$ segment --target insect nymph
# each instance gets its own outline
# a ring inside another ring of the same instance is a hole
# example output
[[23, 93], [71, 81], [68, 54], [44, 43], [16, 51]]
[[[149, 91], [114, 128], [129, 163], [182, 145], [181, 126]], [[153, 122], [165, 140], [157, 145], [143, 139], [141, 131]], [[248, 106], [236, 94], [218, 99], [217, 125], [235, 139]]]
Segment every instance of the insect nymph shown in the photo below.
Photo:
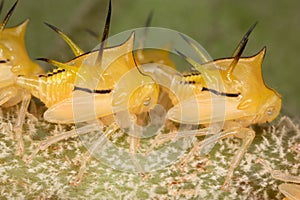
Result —
[[[278, 116], [281, 108], [281, 96], [274, 90], [266, 86], [263, 80], [262, 75], [261, 68], [266, 49], [264, 48], [257, 54], [251, 57], [240, 57], [246, 45], [249, 35], [255, 26], [254, 24], [245, 35], [239, 44], [232, 57], [232, 58], [219, 59], [214, 61], [203, 64], [199, 64], [191, 59], [178, 52], [182, 56], [188, 60], [200, 73], [190, 77], [190, 81], [186, 85], [194, 90], [195, 98], [187, 99], [182, 102], [180, 102], [169, 110], [167, 114], [168, 119], [177, 123], [190, 124], [200, 124], [206, 126], [210, 124], [224, 122], [220, 132], [214, 132], [205, 128], [192, 131], [189, 135], [189, 131], [178, 133], [171, 133], [169, 137], [166, 134], [158, 135], [154, 144], [159, 143], [160, 137], [163, 142], [173, 139], [175, 137], [188, 137], [192, 135], [200, 136], [215, 135], [215, 137], [210, 137], [196, 143], [187, 157], [191, 156], [194, 152], [204, 148], [213, 143], [228, 137], [233, 136], [242, 139], [243, 142], [241, 147], [233, 158], [222, 189], [228, 190], [229, 186], [234, 170], [239, 164], [245, 153], [253, 140], [255, 133], [249, 126], [253, 124], [271, 122]], [[208, 88], [206, 80], [213, 78], [215, 72], [219, 73], [223, 81], [223, 88]], [[214, 106], [219, 105], [224, 105], [224, 110], [217, 114], [213, 113]], [[192, 42], [184, 38], [198, 53], [199, 51]], [[187, 158], [182, 162], [184, 163]]]
[[[25, 47], [24, 38], [25, 33], [29, 20], [25, 21], [19, 25], [11, 28], [5, 28], [5, 27], [17, 4], [17, 1], [12, 7], [0, 25], [0, 47], [1, 51], [0, 56], [0, 100], [0, 106], [5, 107], [9, 107], [17, 104], [21, 102], [21, 106], [16, 123], [14, 127], [15, 137], [17, 139], [18, 145], [17, 153], [23, 156], [24, 147], [22, 137], [22, 129], [24, 120], [31, 97], [30, 93], [24, 88], [20, 87], [16, 84], [16, 78], [20, 75], [26, 76], [39, 74], [43, 72], [42, 68], [39, 67], [39, 65], [31, 61], [28, 55]], [[3, 4], [3, 0], [1, 6], [1, 8]]]

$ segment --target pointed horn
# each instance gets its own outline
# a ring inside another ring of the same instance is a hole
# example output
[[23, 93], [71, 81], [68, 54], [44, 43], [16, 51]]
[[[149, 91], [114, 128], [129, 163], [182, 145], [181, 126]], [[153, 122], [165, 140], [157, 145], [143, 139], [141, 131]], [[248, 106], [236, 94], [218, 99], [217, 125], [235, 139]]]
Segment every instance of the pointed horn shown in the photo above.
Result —
[[257, 22], [255, 22], [249, 29], [246, 34], [245, 34], [235, 50], [233, 54], [233, 60], [229, 67], [228, 67], [227, 71], [227, 75], [230, 76], [230, 75], [233, 71], [241, 56], [243, 52], [248, 41], [249, 36], [257, 24]]
[[207, 53], [206, 51], [206, 53], [200, 50], [195, 44], [191, 42], [189, 38], [184, 35], [180, 33], [179, 33], [182, 38], [195, 50], [197, 54], [204, 63], [207, 63], [211, 61], [210, 57]]
[[59, 29], [53, 25], [50, 24], [46, 22], [44, 22], [47, 26], [53, 30], [58, 34], [59, 34], [60, 38], [61, 36], [62, 38], [68, 45], [69, 46], [76, 57], [81, 55], [85, 53], [82, 49], [77, 46], [79, 45], [77, 45], [66, 35]]
[[54, 66], [67, 70], [75, 72], [79, 71], [78, 70], [78, 68], [73, 66], [70, 66], [64, 63], [61, 63], [61, 62], [50, 59], [44, 58], [38, 58], [35, 60], [43, 61], [48, 63]]
[[175, 51], [178, 55], [184, 59], [189, 63], [195, 68], [198, 69], [199, 66], [203, 66], [201, 64], [196, 62], [196, 61], [191, 58], [187, 57], [184, 53], [181, 52], [176, 49], [175, 50]]
[[148, 26], [149, 28], [153, 18], [153, 9], [148, 15], [145, 25], [144, 32], [142, 37], [139, 42], [140, 42], [139, 49], [140, 50], [142, 50], [144, 47], [145, 41], [147, 36]]
[[[143, 35], [139, 41], [139, 45], [138, 49], [136, 53], [137, 53], [137, 59], [140, 61], [144, 59], [143, 51], [145, 43], [147, 37], [148, 27], [150, 27], [151, 21], [152, 23], [153, 15], [153, 9], [148, 15], [145, 25], [144, 31]], [[152, 79], [152, 77], [145, 72], [137, 63], [135, 59], [136, 59], [135, 56], [133, 57], [135, 64], [136, 68], [137, 68], [141, 75], [146, 76], [150, 76]]]
[[107, 40], [109, 32], [111, 16], [111, 0], [109, 2], [109, 6], [107, 15], [106, 19], [105, 26], [102, 37], [99, 51], [96, 61], [96, 65], [101, 65], [102, 59], [104, 48], [106, 45]]
[[3, 31], [12, 14], [18, 2], [18, 0], [17, 0], [9, 11], [4, 19], [0, 25], [0, 31]]
[[93, 37], [98, 40], [101, 40], [98, 38], [100, 38], [98, 34], [92, 30], [90, 29], [85, 29], [85, 31]]
[[153, 10], [151, 11], [150, 12], [148, 15], [146, 22], [145, 27], [150, 27], [151, 22], [152, 22], [154, 11]]

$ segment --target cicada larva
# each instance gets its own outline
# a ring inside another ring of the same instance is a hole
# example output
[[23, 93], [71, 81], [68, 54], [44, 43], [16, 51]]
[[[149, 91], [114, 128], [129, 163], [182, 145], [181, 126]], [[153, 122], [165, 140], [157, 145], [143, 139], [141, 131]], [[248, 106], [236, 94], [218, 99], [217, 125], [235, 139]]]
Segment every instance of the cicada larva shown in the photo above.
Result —
[[[29, 20], [25, 20], [24, 22], [17, 26], [9, 28], [6, 28], [6, 25], [10, 18], [16, 6], [18, 1], [16, 1], [0, 25], [0, 51], [1, 49], [0, 58], [0, 106], [4, 107], [8, 107], [13, 106], [21, 102], [21, 106], [18, 115], [16, 123], [14, 126], [14, 131], [16, 140], [18, 144], [17, 150], [17, 154], [23, 156], [24, 148], [22, 136], [22, 129], [24, 122], [26, 113], [30, 102], [31, 96], [28, 90], [17, 85], [16, 80], [18, 76], [31, 76], [43, 73], [42, 69], [39, 65], [32, 61], [30, 59], [27, 53], [24, 41], [24, 37]], [[3, 6], [3, 0], [2, 3]]]
[[[265, 55], [266, 49], [264, 48], [257, 54], [251, 57], [240, 57], [248, 40], [248, 37], [255, 25], [253, 25], [240, 42], [232, 58], [220, 59], [207, 63], [201, 65], [189, 58], [185, 57], [193, 66], [201, 72], [202, 80], [200, 85], [202, 89], [200, 93], [195, 92], [194, 98], [184, 100], [170, 109], [167, 114], [168, 119], [177, 123], [208, 126], [214, 123], [224, 123], [221, 132], [213, 132], [209, 129], [202, 129], [177, 133], [158, 135], [151, 149], [157, 144], [165, 142], [174, 138], [187, 137], [193, 135], [199, 136], [214, 135], [216, 137], [210, 137], [198, 142], [181, 162], [183, 165], [194, 152], [202, 150], [217, 141], [232, 136], [242, 139], [242, 145], [232, 160], [228, 173], [222, 188], [224, 190], [228, 190], [234, 170], [239, 164], [245, 153], [253, 140], [255, 133], [249, 126], [253, 124], [271, 122], [278, 116], [281, 108], [281, 96], [274, 90], [266, 86], [263, 80], [261, 71], [263, 59]], [[213, 77], [215, 72], [219, 73], [223, 80], [223, 90], [218, 90], [218, 88], [208, 88], [205, 81]], [[219, 104], [225, 108], [217, 113], [212, 111]], [[190, 81], [187, 85], [193, 88], [197, 88], [197, 81]], [[187, 38], [186, 41], [190, 43], [193, 48], [196, 47]], [[217, 66], [213, 68], [210, 66]]]

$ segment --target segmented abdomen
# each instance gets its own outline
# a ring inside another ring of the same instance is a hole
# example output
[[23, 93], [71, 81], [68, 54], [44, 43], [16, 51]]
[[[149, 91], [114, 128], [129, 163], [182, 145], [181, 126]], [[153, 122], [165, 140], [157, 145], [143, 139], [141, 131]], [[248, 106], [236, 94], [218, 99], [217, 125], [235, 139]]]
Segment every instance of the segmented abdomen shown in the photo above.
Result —
[[71, 97], [72, 92], [74, 88], [74, 82], [76, 77], [75, 73], [71, 71], [67, 71], [59, 68], [50, 73], [43, 75], [36, 76], [32, 77], [20, 76], [17, 79], [17, 85], [21, 87], [30, 90], [31, 94], [39, 99], [48, 107], [50, 107], [55, 104], [67, 98]]

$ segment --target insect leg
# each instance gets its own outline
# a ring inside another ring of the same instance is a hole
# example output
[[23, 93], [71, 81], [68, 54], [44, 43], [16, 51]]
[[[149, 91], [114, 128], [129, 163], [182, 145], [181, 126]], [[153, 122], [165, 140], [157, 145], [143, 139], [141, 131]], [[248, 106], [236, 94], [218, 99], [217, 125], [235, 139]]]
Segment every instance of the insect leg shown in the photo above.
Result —
[[[271, 175], [273, 178], [279, 180], [287, 182], [300, 183], [300, 178], [299, 176], [295, 176], [285, 173], [282, 172], [278, 170], [273, 170], [266, 162], [266, 161], [260, 158], [258, 158], [256, 162], [261, 164]], [[290, 199], [300, 199], [300, 186], [295, 184], [289, 184], [285, 183], [280, 185], [279, 184], [279, 189], [284, 195]]]
[[[229, 125], [234, 128], [226, 129], [224, 131], [218, 134], [212, 136], [200, 142], [195, 144], [195, 146], [191, 151], [191, 153], [193, 153], [199, 148], [203, 149], [211, 144], [228, 137], [233, 136], [237, 137], [243, 140], [242, 146], [240, 148], [233, 158], [230, 165], [225, 181], [221, 189], [227, 191], [229, 190], [230, 181], [233, 175], [233, 173], [235, 169], [239, 164], [245, 153], [252, 142], [255, 136], [255, 132], [252, 130], [248, 128], [244, 128], [240, 127], [237, 123], [234, 127], [234, 123]], [[184, 157], [184, 161], [188, 159], [193, 154], [188, 154], [186, 159]], [[184, 162], [180, 162], [183, 163], [184, 165]]]
[[94, 151], [99, 151], [105, 144], [107, 140], [119, 127], [114, 123], [110, 125], [109, 126], [103, 133], [100, 137], [100, 138], [93, 142], [92, 146], [89, 149], [83, 156], [79, 171], [75, 179], [76, 180], [71, 181], [70, 184], [76, 186], [80, 184], [82, 180], [84, 174], [86, 170], [87, 163], [92, 159], [92, 155]]
[[130, 144], [129, 151], [131, 159], [135, 167], [135, 168], [138, 172], [140, 174], [143, 176], [145, 175], [145, 171], [144, 170], [140, 164], [137, 158], [136, 159], [136, 155], [139, 145], [140, 147], [140, 140], [141, 132], [142, 130], [136, 124], [136, 120], [135, 120], [131, 122], [130, 133], [131, 131], [131, 133], [129, 137], [129, 142]]
[[101, 129], [103, 127], [99, 127], [99, 124], [96, 124], [94, 123], [69, 131], [56, 135], [53, 136], [44, 141], [41, 141], [39, 144], [37, 149], [29, 156], [25, 159], [26, 162], [30, 162], [35, 155], [40, 151], [42, 151], [46, 149], [51, 145], [63, 140], [73, 137], [77, 136], [78, 135], [85, 134], [92, 131]]
[[[196, 136], [205, 136], [210, 134], [214, 134], [215, 135], [203, 140], [195, 142], [193, 147], [187, 155], [179, 162], [181, 167], [185, 166], [190, 160], [193, 155], [198, 152], [201, 152], [202, 149], [211, 144], [217, 142], [215, 141], [221, 140], [227, 137], [231, 136], [235, 134], [235, 129], [233, 129], [219, 133], [220, 134], [217, 134], [206, 128], [203, 130], [195, 130], [197, 131]], [[194, 130], [193, 132], [195, 132]]]
[[87, 162], [89, 162], [92, 158], [92, 156], [90, 152], [88, 151], [83, 155], [82, 160], [80, 164], [80, 168], [77, 175], [74, 180], [73, 180], [69, 183], [74, 186], [78, 186], [80, 184], [84, 174], [86, 170]]
[[16, 138], [18, 145], [17, 150], [17, 154], [21, 156], [23, 156], [24, 152], [24, 145], [22, 135], [22, 129], [24, 122], [26, 113], [30, 102], [31, 96], [30, 92], [24, 91], [21, 106], [17, 120], [16, 124], [14, 127], [15, 138]]
[[230, 181], [233, 175], [233, 173], [235, 169], [240, 163], [244, 155], [248, 149], [252, 142], [255, 136], [255, 132], [252, 130], [248, 128], [242, 128], [233, 135], [235, 136], [242, 139], [243, 142], [242, 145], [238, 151], [233, 158], [231, 162], [229, 170], [227, 173], [227, 175], [224, 183], [221, 189], [225, 191], [228, 191], [229, 189]]
[[287, 182], [300, 183], [300, 176], [295, 176], [285, 173], [282, 172], [278, 170], [273, 170], [266, 162], [266, 161], [260, 158], [258, 158], [256, 162], [261, 164], [271, 175], [273, 178], [279, 180]]
[[145, 153], [146, 155], [150, 153], [156, 146], [161, 145], [168, 142], [172, 140], [174, 141], [184, 137], [193, 136], [205, 136], [211, 134], [215, 134], [215, 133], [211, 131], [210, 132], [208, 128], [204, 128], [200, 130], [181, 131], [180, 132], [176, 131], [172, 131], [171, 133], [165, 134], [161, 134], [161, 133], [157, 135], [149, 148]]

